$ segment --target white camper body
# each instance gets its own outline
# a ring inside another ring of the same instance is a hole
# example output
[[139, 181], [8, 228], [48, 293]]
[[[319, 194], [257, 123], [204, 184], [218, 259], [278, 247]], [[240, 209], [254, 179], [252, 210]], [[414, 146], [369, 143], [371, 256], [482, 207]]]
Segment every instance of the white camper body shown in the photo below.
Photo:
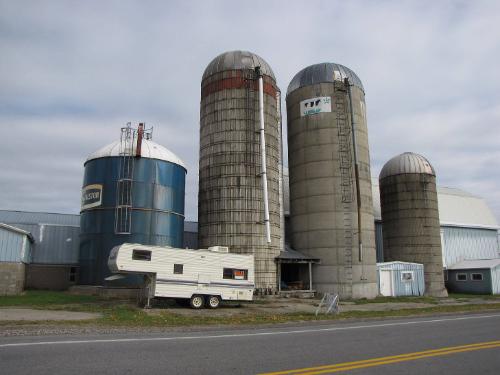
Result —
[[[229, 253], [227, 247], [214, 247], [204, 250], [194, 250], [126, 243], [112, 249], [108, 261], [111, 272], [121, 274], [142, 274], [148, 276], [150, 281], [148, 297], [162, 297], [191, 299], [191, 306], [197, 308], [202, 307], [204, 303], [213, 308], [217, 307], [221, 300], [252, 300], [254, 289], [254, 256]], [[194, 296], [198, 296], [198, 302], [193, 302]]]

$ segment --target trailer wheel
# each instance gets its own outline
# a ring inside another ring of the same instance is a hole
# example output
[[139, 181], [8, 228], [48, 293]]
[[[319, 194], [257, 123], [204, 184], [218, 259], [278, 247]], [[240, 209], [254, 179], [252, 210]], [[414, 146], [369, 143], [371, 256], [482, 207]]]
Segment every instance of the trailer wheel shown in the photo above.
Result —
[[199, 309], [203, 307], [204, 301], [202, 296], [198, 295], [193, 295], [190, 299], [190, 304], [191, 308], [195, 309]]
[[219, 307], [221, 300], [219, 296], [211, 295], [213, 296], [208, 296], [207, 301], [207, 303], [208, 307], [214, 309]]

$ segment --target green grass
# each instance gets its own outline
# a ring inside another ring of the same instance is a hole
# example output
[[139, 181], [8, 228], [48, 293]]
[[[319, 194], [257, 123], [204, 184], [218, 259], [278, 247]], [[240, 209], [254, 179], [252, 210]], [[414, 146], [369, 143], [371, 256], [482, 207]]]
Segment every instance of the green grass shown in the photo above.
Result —
[[45, 308], [56, 305], [79, 304], [87, 304], [99, 301], [98, 297], [94, 296], [72, 295], [64, 292], [50, 291], [25, 291], [22, 295], [14, 296], [0, 296], [0, 307], [7, 306], [22, 306], [34, 308], [41, 307]]
[[[245, 309], [238, 314], [227, 316], [218, 316], [208, 315], [202, 311], [187, 315], [176, 313], [174, 309], [157, 310], [153, 313], [149, 313], [130, 302], [104, 300], [94, 296], [83, 296], [73, 295], [63, 292], [37, 291], [28, 291], [20, 296], [14, 296], [0, 297], [0, 306], [25, 307], [41, 309], [94, 312], [102, 314], [99, 319], [73, 322], [58, 322], [50, 321], [49, 324], [60, 325], [76, 324], [80, 326], [91, 325], [106, 327], [164, 327], [187, 326], [216, 325], [240, 325], [263, 324], [321, 320], [360, 319], [391, 317], [418, 316], [433, 314], [458, 313], [463, 312], [500, 310], [500, 299], [495, 297], [499, 303], [458, 305], [437, 305], [439, 300], [428, 297], [379, 297], [374, 300], [363, 300], [351, 301], [357, 304], [376, 303], [401, 302], [432, 303], [433, 307], [398, 309], [383, 311], [345, 311], [337, 315], [325, 315], [321, 314], [317, 317], [311, 313], [245, 313]], [[35, 322], [18, 321], [14, 322], [0, 322], [0, 326], [33, 324], [32, 325], [46, 324], [49, 322]], [[452, 298], [475, 298], [478, 296], [464, 295], [451, 295]], [[488, 299], [492, 296], [480, 296]]]
[[351, 302], [357, 304], [357, 305], [373, 303], [419, 303], [438, 304], [439, 300], [433, 297], [423, 296], [419, 297], [415, 296], [390, 297], [379, 296], [377, 298], [371, 299], [346, 300], [346, 302]]

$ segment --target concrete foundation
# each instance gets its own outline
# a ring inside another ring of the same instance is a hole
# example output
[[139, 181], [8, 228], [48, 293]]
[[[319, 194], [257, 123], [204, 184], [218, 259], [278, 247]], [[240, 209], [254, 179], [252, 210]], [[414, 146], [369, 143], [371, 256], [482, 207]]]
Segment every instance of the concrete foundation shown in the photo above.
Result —
[[30, 264], [27, 266], [26, 279], [26, 288], [29, 289], [52, 290], [66, 290], [77, 282], [77, 273], [78, 267], [75, 265], [57, 265], [35, 264]]
[[16, 295], [22, 293], [25, 287], [25, 269], [26, 267], [24, 263], [20, 263], [0, 262], [0, 296], [12, 295]]

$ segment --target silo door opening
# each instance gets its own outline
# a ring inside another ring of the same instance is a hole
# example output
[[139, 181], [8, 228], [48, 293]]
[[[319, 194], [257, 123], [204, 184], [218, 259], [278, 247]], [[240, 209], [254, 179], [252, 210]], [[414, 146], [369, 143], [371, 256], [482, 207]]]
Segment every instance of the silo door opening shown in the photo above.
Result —
[[277, 264], [278, 284], [278, 289], [281, 295], [294, 295], [294, 293], [299, 292], [298, 296], [314, 296], [313, 283], [313, 264], [319, 263], [319, 259], [309, 257], [294, 250], [287, 245], [285, 248], [276, 259]]
[[307, 268], [307, 264], [303, 264], [299, 263], [295, 264], [293, 263], [289, 264], [285, 263], [281, 265], [281, 282], [280, 289], [284, 291], [290, 290], [309, 290], [309, 280]]

